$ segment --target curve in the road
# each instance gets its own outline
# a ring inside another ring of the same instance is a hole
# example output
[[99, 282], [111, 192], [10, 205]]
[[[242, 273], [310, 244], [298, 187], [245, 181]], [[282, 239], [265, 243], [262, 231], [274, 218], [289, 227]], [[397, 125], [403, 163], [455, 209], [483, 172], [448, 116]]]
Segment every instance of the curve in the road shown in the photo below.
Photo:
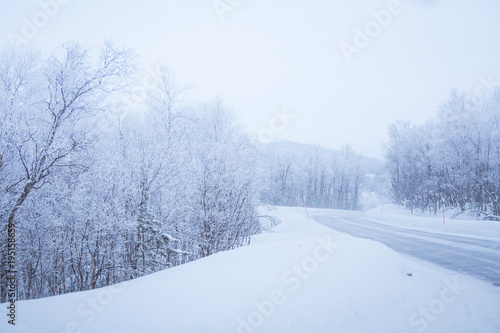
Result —
[[331, 215], [314, 215], [313, 219], [322, 224], [333, 229], [358, 237], [374, 240], [383, 243], [394, 250], [403, 253], [422, 259], [459, 272], [471, 275], [490, 282], [496, 285], [500, 283], [500, 258], [499, 243], [494, 241], [471, 238], [452, 235], [446, 235], [408, 229], [392, 227], [374, 222], [362, 217], [347, 216], [343, 217]]

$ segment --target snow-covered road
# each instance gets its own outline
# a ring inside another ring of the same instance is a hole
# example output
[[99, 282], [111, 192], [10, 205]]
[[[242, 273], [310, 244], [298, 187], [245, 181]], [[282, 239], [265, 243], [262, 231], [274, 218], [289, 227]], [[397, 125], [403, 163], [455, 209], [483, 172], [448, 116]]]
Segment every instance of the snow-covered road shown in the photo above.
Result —
[[363, 213], [327, 210], [314, 210], [311, 217], [318, 222], [328, 227], [357, 237], [371, 239], [382, 243], [396, 251], [438, 264], [443, 267], [480, 278], [496, 284], [500, 283], [500, 243], [499, 239], [470, 235], [447, 234], [441, 231], [429, 230], [425, 231], [408, 228], [404, 225], [399, 226], [389, 225], [384, 221]]

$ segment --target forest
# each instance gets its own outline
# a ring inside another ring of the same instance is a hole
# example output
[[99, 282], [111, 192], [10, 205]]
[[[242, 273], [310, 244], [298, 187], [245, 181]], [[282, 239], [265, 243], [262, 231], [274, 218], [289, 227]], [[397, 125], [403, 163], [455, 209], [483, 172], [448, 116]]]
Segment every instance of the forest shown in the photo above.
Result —
[[268, 204], [284, 206], [301, 206], [305, 203], [308, 207], [354, 210], [362, 210], [374, 205], [368, 200], [370, 195], [380, 198], [384, 197], [385, 172], [377, 160], [369, 158], [356, 154], [351, 146], [345, 144], [338, 152], [323, 147], [286, 142], [273, 142], [266, 146], [262, 154], [263, 164], [268, 168], [265, 177], [267, 184], [262, 187], [261, 200]]
[[391, 192], [394, 202], [403, 205], [412, 211], [428, 211], [434, 214], [443, 207], [459, 209], [459, 213], [471, 212], [479, 219], [500, 220], [500, 89], [494, 88], [483, 94], [477, 94], [470, 96], [456, 90], [452, 91], [447, 102], [441, 105], [436, 117], [421, 125], [416, 125], [402, 121], [392, 124], [389, 129], [390, 140], [385, 147], [385, 155], [391, 183]]
[[230, 108], [217, 98], [204, 102], [190, 100], [184, 87], [178, 84], [168, 67], [160, 66], [154, 70], [139, 69], [133, 52], [106, 41], [99, 50], [93, 50], [76, 43], [68, 43], [50, 55], [25, 47], [4, 48], [0, 53], [0, 204], [2, 252], [0, 276], [2, 303], [7, 299], [7, 274], [15, 270], [17, 277], [17, 299], [31, 299], [97, 288], [135, 278], [249, 243], [251, 235], [261, 231], [259, 206], [267, 204], [359, 209], [364, 174], [358, 156], [347, 146], [339, 153], [319, 147], [286, 143], [263, 145], [243, 127]]

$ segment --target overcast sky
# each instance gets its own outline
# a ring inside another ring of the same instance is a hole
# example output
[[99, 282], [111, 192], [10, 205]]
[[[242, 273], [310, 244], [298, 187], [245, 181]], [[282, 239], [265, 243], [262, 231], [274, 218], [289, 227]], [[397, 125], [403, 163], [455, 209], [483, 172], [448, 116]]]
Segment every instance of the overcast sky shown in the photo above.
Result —
[[[456, 88], [472, 93], [486, 81], [500, 82], [500, 2], [492, 0], [403, 0], [399, 1], [337, 0], [134, 0], [2, 0], [0, 10], [0, 45], [7, 45], [12, 38], [22, 38], [26, 42], [49, 53], [69, 39], [97, 46], [106, 38], [112, 37], [118, 44], [136, 49], [142, 65], [153, 67], [158, 61], [170, 66], [179, 82], [190, 86], [189, 95], [197, 100], [220, 96], [240, 114], [251, 131], [256, 135], [266, 128], [277, 129], [273, 134], [277, 138], [321, 145], [336, 149], [348, 142], [358, 152], [368, 156], [381, 157], [381, 142], [387, 140], [387, 125], [400, 118], [420, 124], [430, 117], [447, 98], [451, 89]], [[279, 122], [273, 122], [276, 110], [295, 115], [284, 128]], [[34, 32], [28, 25], [38, 26]]]

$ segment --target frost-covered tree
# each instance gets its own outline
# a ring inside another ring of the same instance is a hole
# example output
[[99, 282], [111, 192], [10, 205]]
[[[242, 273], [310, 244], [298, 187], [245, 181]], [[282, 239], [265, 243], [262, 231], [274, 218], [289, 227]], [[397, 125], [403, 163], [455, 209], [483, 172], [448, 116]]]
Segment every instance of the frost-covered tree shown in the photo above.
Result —
[[[67, 44], [58, 52], [46, 58], [30, 50], [9, 48], [2, 51], [0, 57], [0, 87], [2, 120], [1, 131], [2, 189], [3, 193], [2, 208], [3, 225], [17, 225], [16, 216], [28, 197], [51, 181], [52, 175], [62, 168], [78, 167], [77, 156], [85, 152], [94, 139], [90, 130], [93, 124], [92, 117], [103, 108], [104, 94], [120, 89], [127, 82], [126, 77], [131, 68], [130, 63], [130, 53], [116, 48], [110, 42], [105, 43], [97, 57], [92, 58], [88, 50], [75, 43]], [[5, 251], [2, 251], [1, 281], [5, 281]], [[5, 298], [5, 289], [2, 283], [1, 296]]]
[[386, 160], [391, 177], [393, 198], [395, 202], [403, 204], [411, 210], [418, 209], [435, 213], [443, 205], [460, 208], [460, 211], [471, 210], [484, 217], [495, 218], [500, 214], [499, 206], [498, 166], [500, 162], [499, 145], [500, 92], [497, 88], [482, 96], [469, 96], [452, 90], [449, 100], [441, 106], [436, 119], [419, 126], [399, 122], [390, 126], [389, 131], [390, 140], [386, 146]]
[[259, 225], [256, 213], [258, 195], [255, 177], [255, 149], [219, 99], [200, 107], [195, 125], [192, 130], [196, 133], [191, 141], [192, 157], [192, 165], [191, 170], [194, 183], [193, 203], [194, 207], [192, 219], [197, 237], [197, 246], [199, 255], [203, 257], [221, 251], [235, 248], [249, 242], [249, 237], [259, 231]]

